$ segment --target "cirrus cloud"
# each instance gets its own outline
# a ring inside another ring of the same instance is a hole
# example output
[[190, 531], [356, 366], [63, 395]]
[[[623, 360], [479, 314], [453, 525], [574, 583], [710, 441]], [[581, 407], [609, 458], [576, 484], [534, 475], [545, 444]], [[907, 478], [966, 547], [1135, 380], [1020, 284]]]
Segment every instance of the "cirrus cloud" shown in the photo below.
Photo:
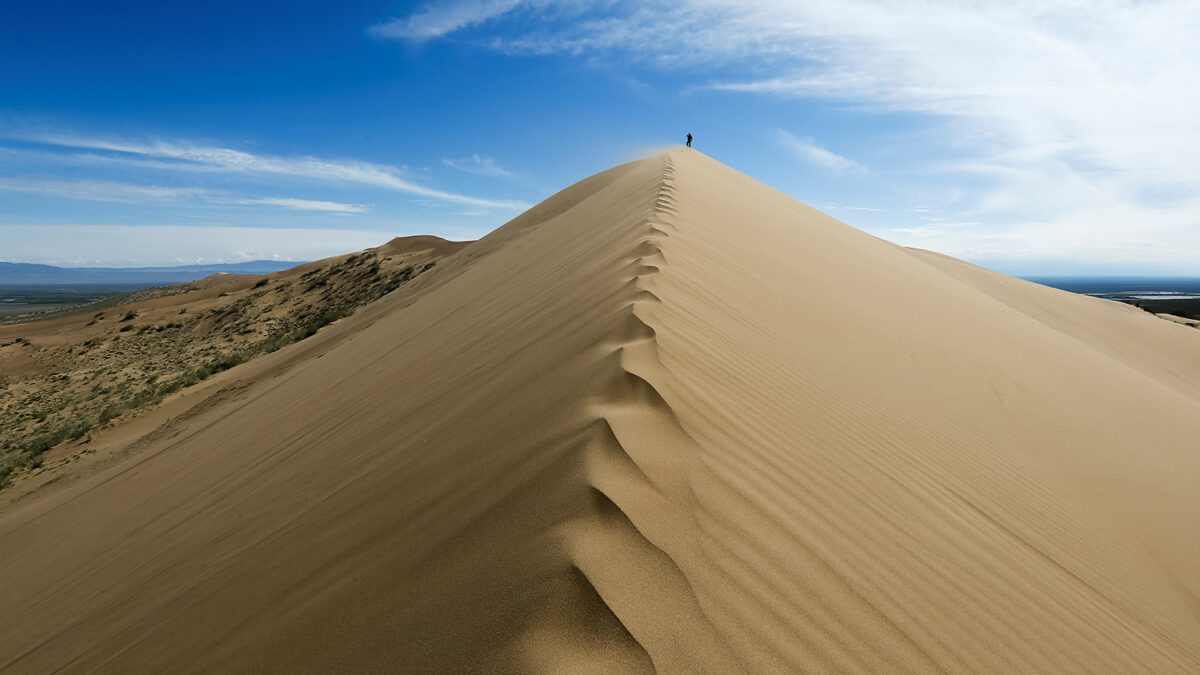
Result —
[[329, 212], [343, 214], [362, 213], [368, 210], [366, 206], [357, 204], [348, 204], [326, 201], [291, 198], [258, 198], [254, 199], [242, 199], [237, 201], [238, 204], [252, 204], [270, 205], [297, 210]]
[[782, 145], [803, 161], [817, 166], [833, 173], [867, 173], [867, 168], [852, 160], [832, 152], [815, 144], [812, 139], [801, 139], [789, 132], [782, 130], [776, 131]]
[[[426, 28], [424, 39], [467, 31], [466, 39], [508, 54], [560, 54], [676, 75], [681, 89], [822, 102], [870, 112], [878, 119], [897, 114], [922, 116], [932, 130], [893, 163], [936, 180], [963, 186], [965, 206], [982, 225], [943, 238], [942, 251], [957, 255], [980, 250], [1025, 256], [1086, 255], [1105, 260], [1177, 259], [1180, 245], [1200, 256], [1200, 157], [1200, 71], [1200, 4], [1190, 0], [1018, 0], [1006, 3], [947, 0], [810, 0], [785, 4], [771, 0], [700, 0], [629, 2], [571, 0], [566, 2], [451, 3], [432, 6], [410, 18]], [[811, 162], [851, 170], [814, 143], [796, 140], [791, 149]]]
[[407, 193], [435, 201], [481, 208], [517, 211], [528, 208], [529, 204], [520, 201], [484, 199], [423, 186], [401, 176], [401, 170], [396, 167], [352, 160], [329, 160], [312, 157], [282, 157], [256, 154], [225, 147], [166, 141], [142, 142], [50, 134], [22, 136], [22, 140], [54, 146], [110, 153], [107, 160], [117, 162], [131, 158], [136, 162], [152, 161], [148, 168], [167, 170], [213, 171], [283, 176], [326, 182], [359, 184]]

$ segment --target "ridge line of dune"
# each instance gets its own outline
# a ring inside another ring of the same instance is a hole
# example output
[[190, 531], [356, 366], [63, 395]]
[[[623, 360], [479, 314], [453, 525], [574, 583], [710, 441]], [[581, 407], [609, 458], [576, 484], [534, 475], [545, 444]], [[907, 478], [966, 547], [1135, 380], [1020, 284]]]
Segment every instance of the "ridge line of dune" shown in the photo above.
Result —
[[[651, 629], [638, 621], [661, 623], [661, 613], [641, 618], [634, 611], [637, 603], [628, 597], [637, 585], [672, 589], [668, 595], [685, 605], [665, 612], [706, 633], [702, 642], [715, 647], [722, 656], [732, 652], [708, 615], [686, 573], [693, 556], [710, 557], [693, 545], [707, 537], [698, 516], [720, 521], [693, 492], [692, 481], [727, 483], [708, 469], [708, 461], [695, 439], [681, 426], [678, 415], [661, 393], [666, 372], [659, 356], [656, 309], [663, 304], [660, 280], [671, 273], [661, 243], [680, 231], [675, 221], [675, 173], [668, 154], [664, 159], [663, 177], [651, 212], [641, 225], [644, 229], [631, 254], [632, 277], [627, 284], [627, 314], [619, 331], [621, 338], [614, 352], [618, 380], [607, 391], [608, 395], [596, 408], [597, 420], [604, 427], [587, 449], [587, 473], [594, 508], [601, 521], [579, 537], [571, 551], [574, 562], [600, 598], [660, 670], [689, 672], [714, 663], [713, 657], [679, 653], [668, 639], [671, 628], [657, 629], [669, 635], [646, 638]], [[887, 609], [863, 597], [863, 610], [889, 627], [892, 635], [910, 644], [916, 652], [909, 666], [914, 672], [928, 667], [946, 667], [960, 655], [939, 650], [928, 651], [902, 608]], [[835, 621], [822, 632], [844, 663], [856, 668], [869, 669], [870, 656], [846, 643], [838, 632], [854, 625]], [[615, 550], [625, 560], [616, 568], [624, 577], [609, 569], [606, 576], [589, 571], [590, 559]], [[688, 531], [689, 546], [671, 545], [673, 532]], [[810, 551], [821, 564], [829, 565], [820, 555]], [[635, 552], [632, 540], [637, 540], [643, 550]], [[732, 669], [745, 667], [739, 658]], [[896, 609], [904, 621], [896, 623]], [[852, 593], [854, 585], [842, 579]], [[834, 578], [843, 576], [830, 569]]]
[[[678, 413], [664, 398], [658, 385], [668, 374], [658, 355], [658, 340], [652, 315], [656, 306], [662, 304], [661, 294], [655, 292], [654, 277], [670, 269], [660, 242], [681, 231], [677, 224], [676, 173], [669, 155], [665, 155], [662, 186], [655, 198], [653, 211], [646, 221], [649, 230], [637, 249], [636, 274], [631, 283], [635, 299], [630, 305], [631, 321], [637, 323], [644, 338], [627, 340], [619, 350], [621, 371], [627, 382], [629, 410], [639, 408], [642, 413], [650, 412], [657, 418], [653, 425], [670, 436], [673, 442], [666, 445], [677, 449], [673, 456], [674, 482], [665, 488], [664, 504], [655, 505], [657, 521], [674, 507], [679, 519], [673, 525], [689, 530], [687, 538], [691, 544], [711, 538], [710, 529], [713, 524], [722, 526], [723, 517], [710, 511], [695, 489], [712, 489], [718, 485], [734, 497], [737, 487], [710, 468], [708, 458], [698, 442], [682, 425]], [[721, 672], [746, 672], [745, 653], [735, 657], [729, 641], [723, 637], [700, 605], [699, 597], [689, 582], [687, 590], [696, 603], [697, 615], [688, 623], [711, 631], [704, 640], [718, 649], [721, 657], [728, 656], [728, 665], [722, 664]], [[633, 413], [625, 416], [626, 439], [614, 429], [614, 440], [619, 450], [637, 466], [637, 447], [645, 432], [632, 424]], [[876, 606], [868, 605], [869, 609], [889, 625], [899, 637], [921, 652], [917, 667], [928, 667], [939, 660], [921, 648], [921, 644]], [[853, 652], [837, 634], [825, 634], [824, 639], [841, 647], [841, 657], [855, 668], [868, 668], [869, 659]], [[661, 669], [669, 671], [691, 672], [708, 669], [715, 657], [708, 655], [689, 664]], [[704, 558], [704, 564], [722, 566], [704, 551], [686, 551]], [[652, 541], [665, 533], [645, 531], [639, 528], [639, 534]], [[674, 562], [671, 546], [657, 546]], [[610, 411], [605, 419], [611, 428], [618, 425]], [[686, 579], [684, 568], [676, 563], [675, 568]], [[712, 610], [723, 611], [728, 608], [714, 606]], [[700, 516], [709, 524], [700, 523]]]
[[[659, 671], [686, 672], [721, 664], [723, 673], [743, 670], [706, 614], [671, 542], [677, 532], [696, 533], [698, 526], [689, 511], [678, 504], [696, 505], [681, 455], [697, 448], [651, 380], [662, 367], [658, 359], [656, 332], [648, 317], [651, 307], [662, 302], [650, 280], [667, 266], [658, 240], [679, 229], [672, 219], [676, 176], [669, 155], [663, 158], [662, 177], [649, 214], [638, 225], [640, 234], [625, 268], [634, 272], [622, 295], [623, 311], [613, 340], [606, 343], [604, 358], [613, 372], [599, 395], [587, 404], [588, 428], [582, 455], [585, 479], [589, 487], [589, 517], [567, 524], [566, 545], [574, 566]], [[670, 604], [669, 613], [679, 621], [705, 632], [706, 654], [687, 649], [674, 635], [674, 626], [662, 624], [662, 606], [647, 598], [655, 596]], [[616, 554], [622, 563], [615, 566], [607, 562]], [[687, 536], [694, 546], [697, 537]]]

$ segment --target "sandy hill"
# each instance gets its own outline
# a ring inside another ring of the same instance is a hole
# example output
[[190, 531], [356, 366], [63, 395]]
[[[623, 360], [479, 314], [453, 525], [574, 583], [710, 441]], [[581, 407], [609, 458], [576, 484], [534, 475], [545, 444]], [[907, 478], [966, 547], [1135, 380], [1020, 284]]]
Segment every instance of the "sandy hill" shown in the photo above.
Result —
[[313, 337], [214, 377], [213, 393], [123, 448], [124, 458], [64, 486], [49, 485], [0, 513], [0, 671], [539, 672], [1198, 672], [1200, 656], [1200, 332], [1128, 307], [1030, 284], [934, 254], [907, 250], [854, 230], [692, 150], [683, 149], [611, 169], [568, 188], [361, 311]]
[[[57, 468], [98, 450], [92, 440], [106, 429], [220, 372], [313, 335], [320, 329], [410, 282], [465, 244], [427, 236], [397, 238], [383, 246], [310, 263], [267, 275], [216, 274], [182, 285], [148, 289], [34, 316], [42, 320], [0, 326], [0, 504], [47, 481], [61, 479]], [[3, 320], [17, 322], [23, 317], [9, 316]], [[21, 483], [17, 490], [6, 489], [13, 483]]]

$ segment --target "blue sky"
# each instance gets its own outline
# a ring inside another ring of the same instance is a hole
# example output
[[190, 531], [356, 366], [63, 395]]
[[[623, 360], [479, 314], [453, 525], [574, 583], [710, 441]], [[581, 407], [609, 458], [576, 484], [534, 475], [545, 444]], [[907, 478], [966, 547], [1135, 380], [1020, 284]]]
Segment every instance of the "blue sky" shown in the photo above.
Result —
[[929, 248], [1015, 274], [1195, 274], [1200, 254], [1200, 7], [1195, 1], [922, 2], [705, 0], [662, 2], [515, 0], [326, 3], [290, 2], [10, 2], [0, 22], [0, 260], [68, 265], [153, 265], [266, 258], [313, 259], [382, 243], [395, 235], [430, 233], [456, 239], [476, 238], [577, 179], [680, 141], [689, 130], [703, 152], [857, 227], [903, 245]]

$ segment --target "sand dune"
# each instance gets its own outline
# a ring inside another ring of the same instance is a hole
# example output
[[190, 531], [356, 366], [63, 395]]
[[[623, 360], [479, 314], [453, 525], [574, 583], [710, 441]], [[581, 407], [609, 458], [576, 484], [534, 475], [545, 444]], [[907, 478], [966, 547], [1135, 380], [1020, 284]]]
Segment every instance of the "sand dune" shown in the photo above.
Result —
[[0, 513], [0, 666], [6, 672], [92, 671], [531, 672], [1199, 672], [1200, 645], [1200, 332], [1126, 306], [1037, 286], [930, 253], [904, 249], [852, 229], [690, 149], [620, 166], [576, 184], [446, 259], [433, 270], [313, 338], [222, 374], [223, 389], [112, 468], [16, 502]]

